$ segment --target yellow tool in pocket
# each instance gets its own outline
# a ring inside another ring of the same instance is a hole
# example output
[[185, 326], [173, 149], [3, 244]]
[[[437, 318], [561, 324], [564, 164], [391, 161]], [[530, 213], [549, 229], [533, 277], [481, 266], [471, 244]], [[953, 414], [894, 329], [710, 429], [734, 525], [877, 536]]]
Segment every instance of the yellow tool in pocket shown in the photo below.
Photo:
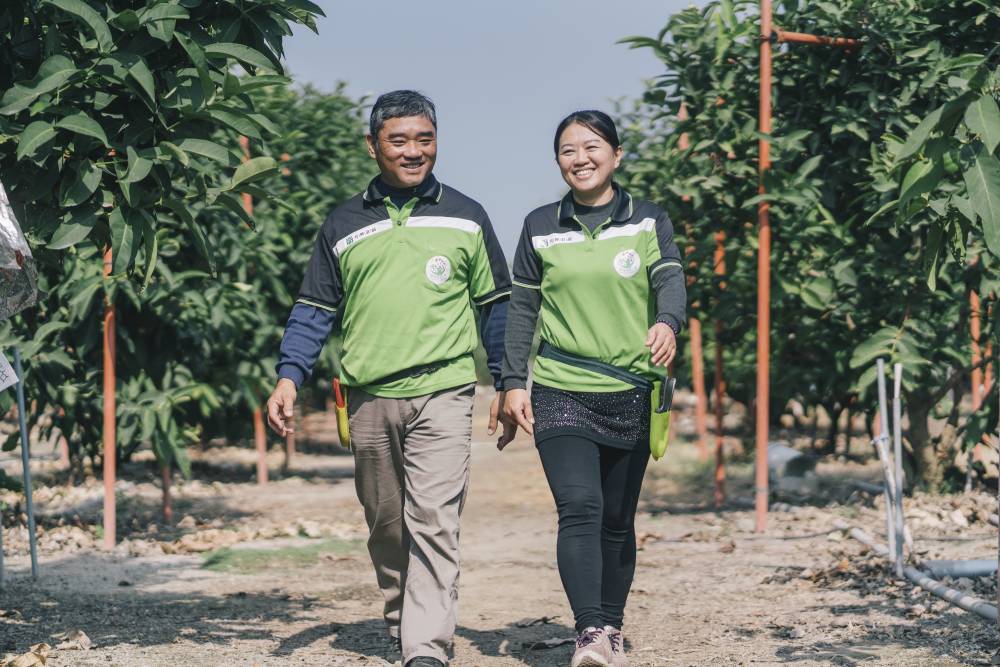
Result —
[[342, 386], [339, 380], [335, 378], [333, 382], [335, 403], [335, 408], [338, 433], [341, 445], [349, 450], [351, 449], [351, 445], [349, 427], [349, 421], [345, 387]]
[[662, 381], [658, 380], [653, 383], [653, 388], [651, 395], [650, 431], [649, 435], [650, 441], [650, 453], [654, 460], [658, 461], [664, 456], [669, 442], [669, 435], [673, 395], [676, 382], [675, 378], [666, 377]]

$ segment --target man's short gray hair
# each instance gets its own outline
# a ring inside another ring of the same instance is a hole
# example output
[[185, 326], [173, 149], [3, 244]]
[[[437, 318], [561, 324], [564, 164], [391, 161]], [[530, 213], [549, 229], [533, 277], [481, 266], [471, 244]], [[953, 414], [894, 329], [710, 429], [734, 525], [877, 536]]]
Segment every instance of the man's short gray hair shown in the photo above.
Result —
[[421, 116], [425, 117], [437, 128], [435, 104], [426, 96], [418, 92], [410, 90], [396, 90], [379, 96], [371, 110], [369, 129], [372, 136], [377, 138], [379, 132], [387, 120], [394, 118]]

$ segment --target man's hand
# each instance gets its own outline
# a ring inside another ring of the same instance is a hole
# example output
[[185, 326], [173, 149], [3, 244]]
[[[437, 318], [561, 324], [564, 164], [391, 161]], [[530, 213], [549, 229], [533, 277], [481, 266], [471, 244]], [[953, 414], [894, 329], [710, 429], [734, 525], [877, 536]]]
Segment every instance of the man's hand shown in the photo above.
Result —
[[[534, 418], [528, 392], [524, 389], [511, 389], [506, 392], [503, 408], [503, 415], [507, 418], [504, 422], [505, 429], [503, 435], [498, 441], [497, 447], [501, 450], [513, 439], [518, 425], [528, 434], [533, 435]], [[511, 432], [506, 431], [509, 423]]]
[[278, 435], [283, 437], [294, 432], [293, 423], [293, 408], [297, 393], [295, 385], [292, 381], [286, 378], [281, 378], [267, 402], [267, 414], [269, 425]]
[[502, 410], [505, 403], [505, 392], [498, 391], [491, 405], [488, 429], [488, 435], [493, 435], [497, 430], [498, 422], [503, 426], [502, 433], [498, 439], [497, 444], [498, 449], [502, 450], [506, 445], [514, 439], [517, 430], [517, 426]]
[[672, 329], [666, 324], [661, 322], [655, 324], [649, 329], [645, 345], [650, 348], [650, 352], [652, 356], [652, 364], [655, 366], [668, 366], [674, 359], [676, 352], [676, 338]]

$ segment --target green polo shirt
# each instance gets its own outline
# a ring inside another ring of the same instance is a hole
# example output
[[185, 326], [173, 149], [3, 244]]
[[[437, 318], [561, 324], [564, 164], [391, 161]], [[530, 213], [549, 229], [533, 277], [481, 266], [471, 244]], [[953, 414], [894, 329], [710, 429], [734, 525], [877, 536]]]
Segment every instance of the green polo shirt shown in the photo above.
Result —
[[[541, 291], [540, 338], [561, 350], [601, 361], [652, 379], [659, 377], [652, 367], [648, 348], [644, 344], [649, 328], [656, 322], [656, 306], [650, 279], [660, 271], [681, 269], [681, 257], [673, 238], [673, 228], [665, 212], [653, 203], [636, 199], [616, 185], [617, 204], [607, 221], [590, 230], [577, 219], [571, 193], [558, 202], [541, 207], [527, 216], [514, 262], [513, 284]], [[602, 392], [632, 389], [632, 385], [544, 357], [535, 357], [534, 382], [570, 391]]]
[[[486, 212], [478, 203], [430, 176], [401, 207], [394, 204], [378, 177], [371, 182], [366, 191], [337, 208], [323, 224], [300, 291], [299, 302], [337, 312], [343, 337], [341, 361], [343, 383], [382, 397], [414, 397], [476, 381], [472, 354], [478, 344], [475, 308], [510, 294], [510, 281], [506, 262]], [[428, 372], [417, 372], [430, 365], [441, 365]]]

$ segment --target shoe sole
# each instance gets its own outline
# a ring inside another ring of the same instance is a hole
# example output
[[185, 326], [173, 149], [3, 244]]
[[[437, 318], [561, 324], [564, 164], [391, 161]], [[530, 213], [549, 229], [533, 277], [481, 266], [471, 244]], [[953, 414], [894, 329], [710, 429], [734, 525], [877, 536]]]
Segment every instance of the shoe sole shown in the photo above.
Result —
[[610, 667], [610, 664], [607, 660], [600, 656], [595, 654], [586, 655], [573, 667]]

